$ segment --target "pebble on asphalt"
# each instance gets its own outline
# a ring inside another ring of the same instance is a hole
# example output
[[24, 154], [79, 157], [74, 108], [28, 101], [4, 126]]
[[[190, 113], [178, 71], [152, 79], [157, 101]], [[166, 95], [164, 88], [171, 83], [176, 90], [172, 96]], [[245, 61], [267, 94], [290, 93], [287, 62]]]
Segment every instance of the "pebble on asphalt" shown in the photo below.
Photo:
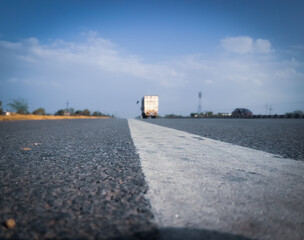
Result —
[[28, 151], [32, 149], [30, 148], [21, 148], [21, 150], [26, 151]]
[[9, 229], [13, 229], [16, 225], [16, 221], [15, 223], [14, 219], [9, 219], [5, 222], [5, 226]]

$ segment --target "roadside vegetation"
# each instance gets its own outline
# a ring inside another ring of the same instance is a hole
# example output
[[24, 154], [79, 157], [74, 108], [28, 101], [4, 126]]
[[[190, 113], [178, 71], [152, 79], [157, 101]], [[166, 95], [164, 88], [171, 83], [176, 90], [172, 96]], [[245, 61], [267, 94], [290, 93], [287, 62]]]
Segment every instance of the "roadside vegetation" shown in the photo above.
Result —
[[199, 114], [197, 113], [191, 113], [190, 116], [192, 118], [304, 118], [304, 112], [300, 110], [295, 110], [297, 111], [290, 112], [283, 114], [270, 114], [266, 115], [258, 114], [254, 114], [251, 116], [243, 116], [234, 117], [236, 116], [231, 116], [231, 114], [223, 113], [219, 113], [215, 114], [212, 112], [207, 112]]
[[103, 116], [105, 117], [87, 116], [63, 116], [47, 115], [43, 115], [25, 114], [15, 114], [11, 115], [5, 116], [7, 115], [1, 115], [0, 117], [0, 121], [8, 121], [27, 120], [51, 120], [68, 119], [88, 119], [107, 118], [111, 118], [109, 117]]
[[0, 115], [2, 115], [4, 113], [2, 107], [2, 101], [0, 101]]
[[166, 114], [164, 117], [158, 116], [160, 118], [304, 118], [304, 112], [300, 110], [295, 110], [297, 111], [289, 112], [284, 114], [278, 115], [279, 114], [266, 115], [256, 114], [251, 116], [245, 117], [234, 117], [230, 115], [232, 114], [226, 113], [213, 113], [212, 111], [208, 111], [203, 113], [192, 113], [188, 116], [185, 116], [172, 113], [170, 114]]
[[102, 112], [98, 111], [91, 112], [89, 109], [80, 110], [76, 110], [76, 111], [72, 108], [64, 109], [60, 109], [53, 114], [47, 113], [45, 109], [41, 107], [36, 109], [32, 112], [29, 112], [29, 105], [26, 100], [22, 98], [14, 99], [13, 98], [12, 102], [6, 105], [10, 111], [4, 111], [1, 100], [0, 103], [0, 121], [4, 121], [27, 120], [41, 120], [64, 119], [78, 119], [91, 118], [89, 119], [98, 118], [114, 118], [114, 116], [112, 115], [103, 114]]

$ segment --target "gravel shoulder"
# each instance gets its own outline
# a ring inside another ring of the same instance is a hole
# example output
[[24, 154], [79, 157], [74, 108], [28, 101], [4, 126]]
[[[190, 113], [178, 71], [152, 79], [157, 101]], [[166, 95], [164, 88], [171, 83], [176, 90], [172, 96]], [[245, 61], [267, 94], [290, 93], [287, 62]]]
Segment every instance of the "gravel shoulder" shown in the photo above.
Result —
[[[135, 151], [126, 120], [103, 119], [99, 120], [63, 120], [41, 121], [0, 122], [0, 239], [48, 239], [52, 238], [63, 239], [141, 239], [154, 238], [156, 232], [149, 204], [144, 195], [147, 188], [141, 168], [139, 157]], [[14, 219], [16, 226], [10, 230], [4, 223], [9, 219]]]

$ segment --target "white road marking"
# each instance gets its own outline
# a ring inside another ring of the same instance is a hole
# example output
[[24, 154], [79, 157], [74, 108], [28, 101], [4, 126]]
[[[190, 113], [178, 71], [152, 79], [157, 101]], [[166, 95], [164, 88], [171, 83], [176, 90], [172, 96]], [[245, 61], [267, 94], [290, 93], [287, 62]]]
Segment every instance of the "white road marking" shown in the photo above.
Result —
[[147, 195], [155, 215], [156, 223], [163, 228], [171, 227], [213, 230], [258, 239], [304, 239], [304, 163], [290, 159], [283, 159], [278, 156], [260, 151], [214, 140], [172, 129], [159, 126], [136, 120], [128, 120], [131, 133], [134, 143], [141, 159], [142, 168], [149, 187]]

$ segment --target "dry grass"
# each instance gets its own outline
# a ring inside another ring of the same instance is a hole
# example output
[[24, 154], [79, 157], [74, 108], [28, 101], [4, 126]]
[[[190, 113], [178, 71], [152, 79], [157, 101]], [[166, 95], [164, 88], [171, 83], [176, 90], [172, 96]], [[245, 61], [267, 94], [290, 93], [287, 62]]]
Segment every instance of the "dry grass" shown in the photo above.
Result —
[[16, 114], [7, 116], [3, 115], [0, 115], [0, 121], [9, 121], [28, 120], [49, 120], [68, 119], [106, 119], [110, 117], [104, 117], [86, 116], [52, 116], [34, 115], [30, 115], [32, 114], [26, 115], [19, 114]]

